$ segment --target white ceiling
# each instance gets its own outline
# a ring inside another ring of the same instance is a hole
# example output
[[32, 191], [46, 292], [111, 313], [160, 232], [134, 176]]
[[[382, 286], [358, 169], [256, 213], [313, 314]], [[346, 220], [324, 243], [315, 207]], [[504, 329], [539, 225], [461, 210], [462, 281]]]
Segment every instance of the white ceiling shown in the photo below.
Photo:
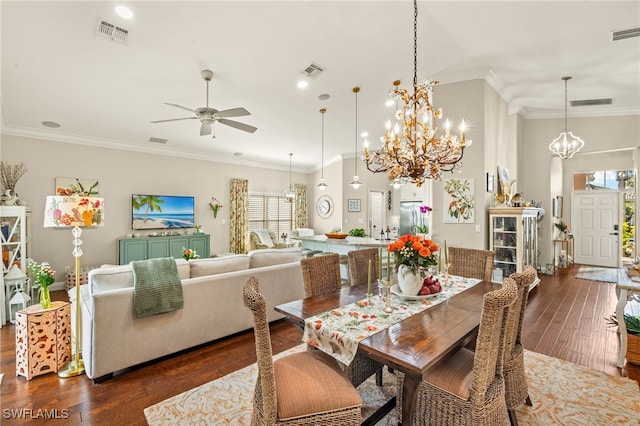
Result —
[[[325, 165], [339, 156], [353, 157], [356, 142], [354, 85], [362, 87], [358, 99], [358, 132], [367, 131], [374, 148], [392, 111], [384, 105], [393, 80], [401, 79], [405, 88], [413, 78], [413, 7], [411, 1], [192, 1], [124, 1], [134, 12], [133, 20], [125, 20], [114, 13], [115, 2], [79, 1], [1, 1], [1, 69], [2, 133], [287, 169], [292, 151], [294, 171], [310, 171], [320, 166], [321, 124], [320, 108], [325, 107]], [[564, 84], [560, 77], [570, 74], [569, 99], [615, 98], [612, 106], [569, 108], [569, 116], [640, 114], [640, 37], [612, 42], [611, 31], [640, 25], [640, 1], [419, 1], [418, 79], [438, 79], [442, 84], [471, 79], [487, 79], [509, 104], [509, 109], [528, 118], [562, 117], [564, 113]], [[243, 106], [252, 115], [234, 119], [259, 128], [253, 135], [216, 123], [214, 138], [199, 135], [200, 122], [192, 120], [153, 124], [149, 121], [190, 116], [189, 112], [163, 104], [172, 102], [194, 109], [205, 105], [205, 84], [199, 73], [206, 68], [214, 71], [209, 105], [220, 110]], [[130, 30], [129, 41], [124, 44], [95, 35], [99, 18]], [[327, 68], [305, 91], [295, 88], [302, 70], [313, 61]], [[57, 130], [42, 126], [43, 120], [61, 123]], [[149, 142], [149, 137], [169, 139], [165, 145]], [[327, 102], [317, 99], [322, 93], [331, 95]], [[438, 88], [433, 99], [438, 106]]]

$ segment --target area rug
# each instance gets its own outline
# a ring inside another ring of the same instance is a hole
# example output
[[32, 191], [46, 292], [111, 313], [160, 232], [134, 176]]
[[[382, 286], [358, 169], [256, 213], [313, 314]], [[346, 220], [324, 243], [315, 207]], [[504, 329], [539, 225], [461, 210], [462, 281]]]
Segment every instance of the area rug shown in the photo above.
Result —
[[[638, 383], [626, 378], [612, 376], [565, 361], [530, 351], [525, 351], [525, 362], [532, 407], [523, 405], [516, 410], [519, 425], [560, 425], [575, 426], [612, 424], [637, 426], [640, 422], [640, 394]], [[245, 368], [146, 408], [144, 412], [150, 426], [177, 425], [250, 425], [253, 393], [258, 367], [254, 364]], [[363, 419], [395, 394], [395, 376], [388, 373], [385, 368], [383, 387], [376, 386], [373, 377], [358, 387], [363, 399]], [[396, 425], [395, 409], [377, 424], [379, 425]], [[275, 356], [304, 350], [304, 344]]]
[[589, 266], [580, 266], [578, 272], [575, 276], [575, 278], [595, 281], [615, 283], [617, 282], [617, 268], [608, 268]]

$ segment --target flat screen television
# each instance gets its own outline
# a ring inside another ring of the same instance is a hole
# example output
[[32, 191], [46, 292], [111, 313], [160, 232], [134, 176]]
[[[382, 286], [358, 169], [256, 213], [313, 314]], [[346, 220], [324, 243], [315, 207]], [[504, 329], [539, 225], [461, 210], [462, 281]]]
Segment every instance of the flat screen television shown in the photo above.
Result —
[[194, 228], [195, 216], [194, 212], [195, 204], [194, 196], [173, 196], [141, 194], [132, 194], [132, 230], [158, 229]]

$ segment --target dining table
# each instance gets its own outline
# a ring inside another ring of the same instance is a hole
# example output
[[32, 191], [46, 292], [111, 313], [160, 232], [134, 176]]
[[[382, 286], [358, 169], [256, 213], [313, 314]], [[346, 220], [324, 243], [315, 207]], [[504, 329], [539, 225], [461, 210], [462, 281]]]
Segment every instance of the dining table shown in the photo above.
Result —
[[[391, 305], [395, 310], [402, 310], [409, 306], [412, 311], [409, 315], [385, 327], [372, 328], [373, 332], [368, 335], [361, 335], [357, 342], [357, 353], [368, 357], [404, 374], [402, 406], [402, 425], [413, 425], [419, 383], [428, 376], [428, 370], [441, 361], [473, 341], [476, 337], [480, 321], [483, 297], [487, 292], [500, 288], [501, 284], [488, 281], [474, 280], [472, 284], [453, 291], [443, 282], [443, 293], [448, 291], [452, 294], [436, 303], [430, 303], [428, 298], [415, 297], [412, 301], [392, 294]], [[316, 341], [309, 340], [308, 331], [304, 329], [313, 328], [319, 319], [341, 314], [339, 309], [357, 311], [360, 306], [363, 310], [372, 299], [386, 306], [386, 296], [376, 296], [367, 297], [368, 286], [348, 286], [336, 291], [293, 301], [275, 306], [276, 311], [283, 314], [291, 321], [303, 330], [303, 340], [318, 346]], [[415, 303], [426, 305], [418, 309], [412, 305]], [[333, 334], [333, 330], [326, 330], [327, 335]], [[343, 354], [337, 353], [336, 360]], [[334, 348], [341, 345], [331, 344]], [[450, 277], [455, 281], [456, 277]]]

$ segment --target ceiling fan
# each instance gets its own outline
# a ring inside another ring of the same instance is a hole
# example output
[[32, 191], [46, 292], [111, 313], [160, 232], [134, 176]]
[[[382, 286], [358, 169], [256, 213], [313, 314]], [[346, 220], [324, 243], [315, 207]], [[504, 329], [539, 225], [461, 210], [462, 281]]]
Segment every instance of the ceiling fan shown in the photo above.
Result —
[[[194, 110], [177, 104], [169, 103], [164, 104], [183, 109], [195, 113], [196, 116], [181, 118], [151, 121], [151, 123], [156, 123], [195, 119], [199, 119], [201, 123], [200, 132], [201, 136], [212, 134], [212, 125], [216, 121], [237, 129], [252, 133], [256, 131], [257, 128], [244, 123], [232, 120], [228, 120], [227, 117], [235, 117], [251, 115], [246, 109], [241, 107], [220, 111], [216, 109], [209, 107], [209, 84], [213, 77], [213, 72], [210, 70], [203, 70], [201, 73], [202, 77], [206, 82], [206, 106]], [[212, 136], [215, 138], [215, 134]]]

